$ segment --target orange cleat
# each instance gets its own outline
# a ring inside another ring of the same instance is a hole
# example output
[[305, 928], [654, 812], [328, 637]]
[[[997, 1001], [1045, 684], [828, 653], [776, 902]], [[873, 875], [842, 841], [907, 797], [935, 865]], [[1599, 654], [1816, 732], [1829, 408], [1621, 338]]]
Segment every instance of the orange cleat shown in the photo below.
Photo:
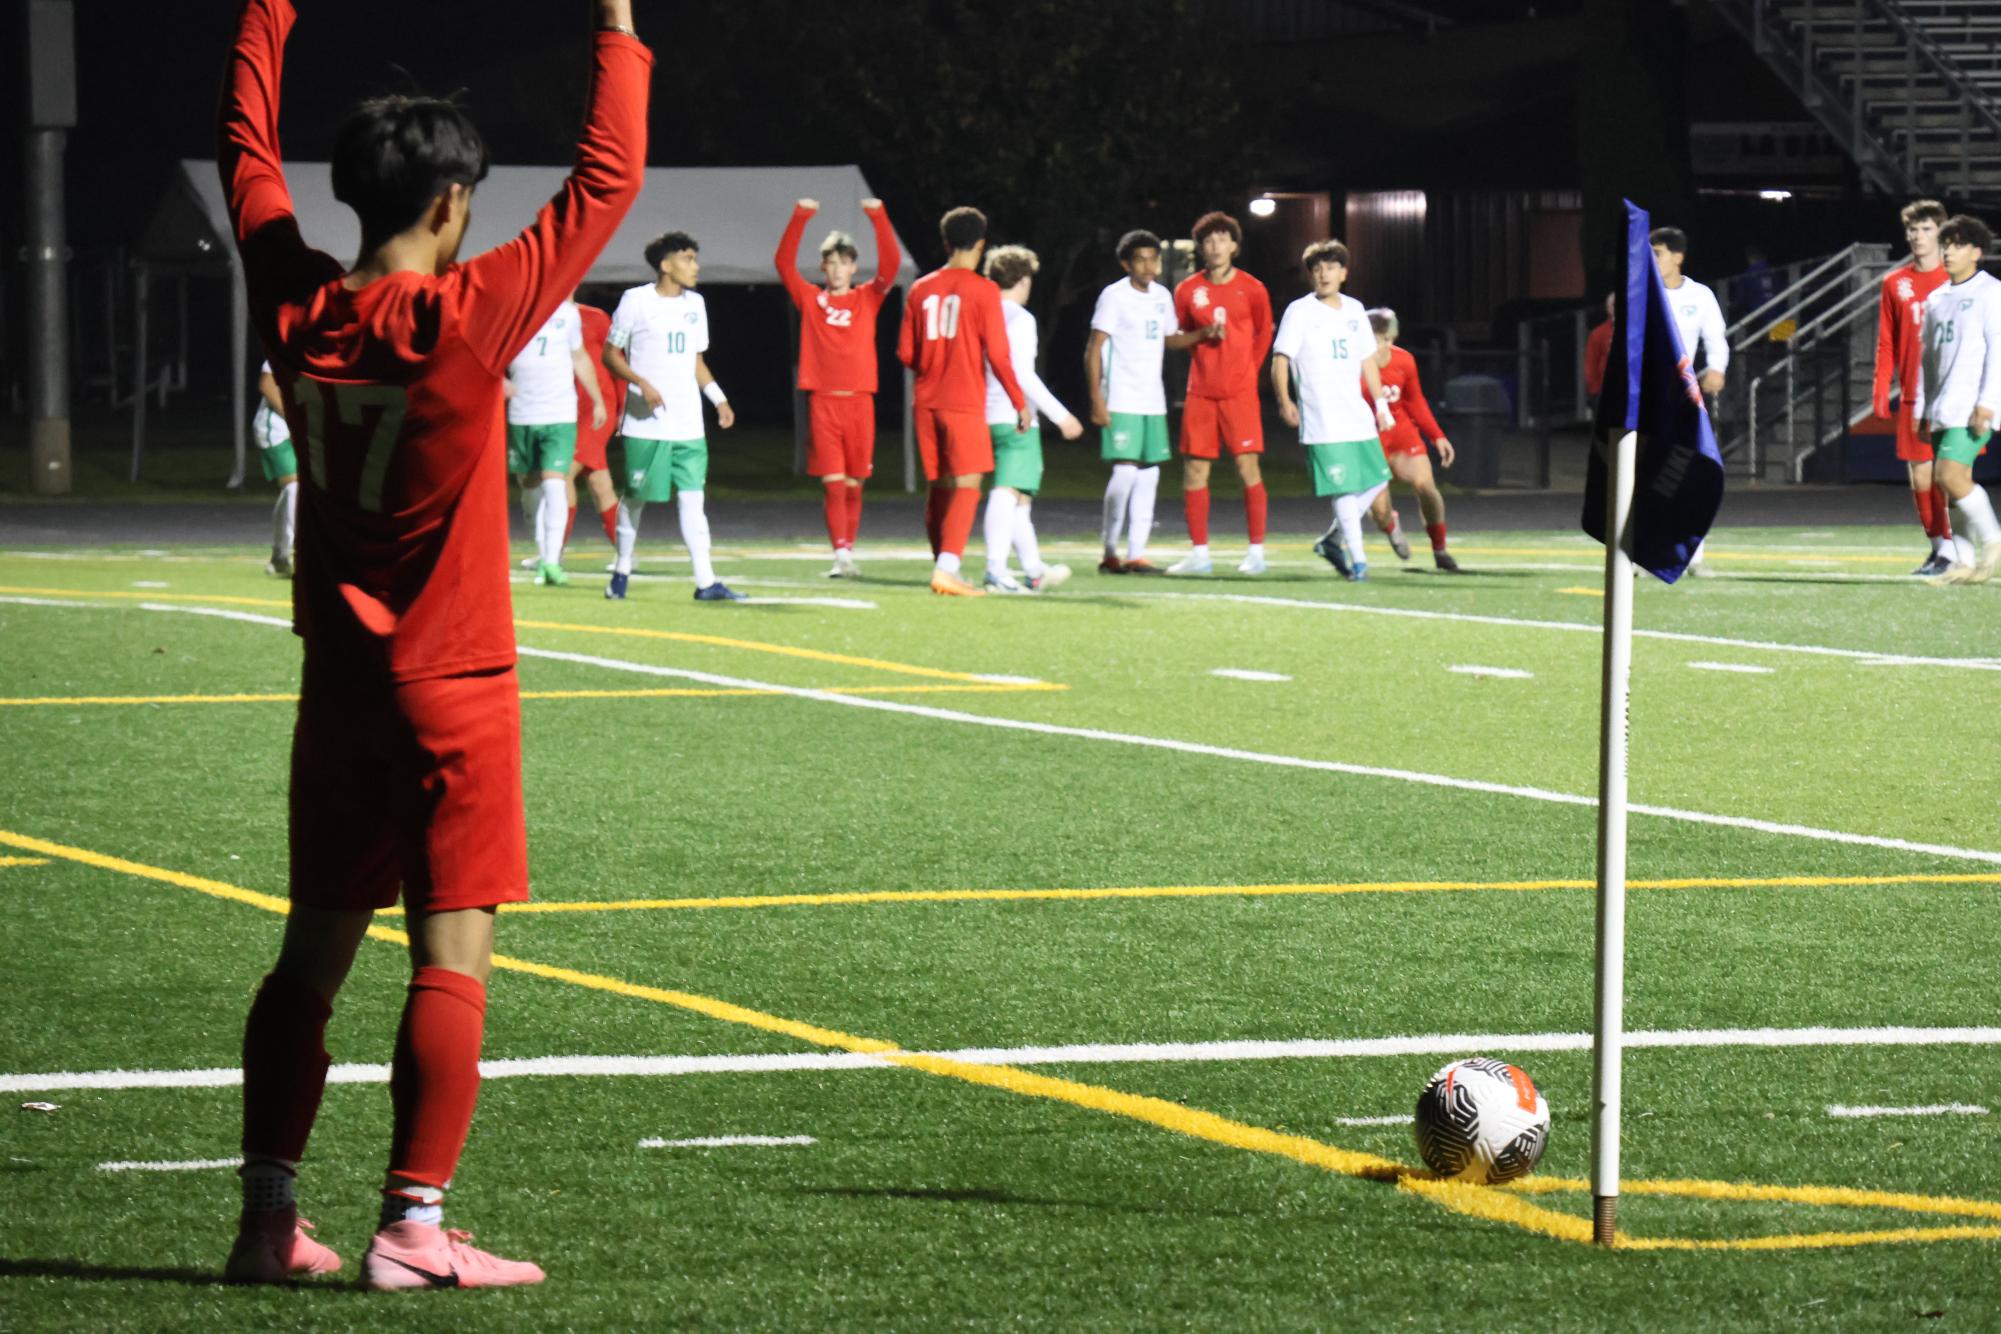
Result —
[[503, 1259], [470, 1245], [471, 1234], [455, 1229], [448, 1230], [426, 1224], [404, 1221], [382, 1227], [373, 1238], [362, 1262], [361, 1286], [370, 1290], [461, 1289], [539, 1284], [546, 1273], [533, 1263]]
[[342, 1263], [338, 1254], [305, 1234], [314, 1227], [310, 1221], [298, 1218], [295, 1208], [241, 1214], [238, 1235], [225, 1265], [224, 1276], [228, 1282], [272, 1284], [288, 1282], [297, 1277], [337, 1272]]
[[930, 584], [931, 591], [936, 595], [967, 597], [978, 597], [985, 596], [984, 590], [973, 585], [957, 575], [934, 570]]

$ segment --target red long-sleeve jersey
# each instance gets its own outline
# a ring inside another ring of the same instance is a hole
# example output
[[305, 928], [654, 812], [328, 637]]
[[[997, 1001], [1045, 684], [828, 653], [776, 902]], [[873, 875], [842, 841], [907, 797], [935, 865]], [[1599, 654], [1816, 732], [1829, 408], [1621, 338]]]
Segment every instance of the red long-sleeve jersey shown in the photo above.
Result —
[[251, 316], [277, 373], [295, 439], [303, 443], [293, 620], [310, 656], [402, 681], [504, 668], [515, 660], [507, 554], [508, 514], [501, 383], [508, 363], [586, 273], [639, 192], [644, 169], [650, 53], [629, 35], [598, 33], [591, 93], [575, 166], [562, 188], [517, 239], [437, 275], [399, 271], [350, 290], [339, 261], [305, 246], [283, 175], [277, 130], [283, 46], [296, 16], [289, 0], [245, 0], [221, 108], [219, 167], [245, 271]]
[[1582, 371], [1586, 393], [1594, 398], [1600, 394], [1609, 360], [1616, 320], [1608, 318], [1592, 328], [1587, 337], [1583, 354]]
[[592, 441], [600, 452], [618, 428], [624, 395], [618, 389], [619, 382], [603, 364], [603, 353], [611, 325], [611, 314], [595, 306], [578, 304], [584, 350], [594, 368], [602, 400], [606, 408], [606, 419], [603, 426], [593, 429], [591, 425], [591, 403], [582, 386], [577, 387], [579, 442]]
[[1427, 443], [1444, 436], [1422, 393], [1417, 365], [1411, 353], [1392, 344], [1389, 365], [1379, 369], [1385, 395], [1395, 422], [1392, 433], [1414, 429], [1419, 430]]
[[914, 406], [944, 411], [985, 414], [986, 368], [989, 364], [1012, 405], [1019, 412], [1025, 401], [1012, 365], [999, 288], [990, 280], [968, 269], [944, 267], [916, 280], [907, 296], [899, 334], [898, 359], [916, 372]]
[[813, 214], [796, 207], [774, 255], [774, 264], [801, 317], [798, 389], [874, 394], [879, 386], [875, 343], [878, 313], [894, 284], [902, 256], [885, 208], [867, 212], [874, 232], [878, 266], [874, 279], [837, 296], [806, 280], [798, 271], [797, 258], [804, 229]]
[[1890, 388], [1893, 375], [1903, 402], [1911, 401], [1920, 372], [1921, 336], [1925, 299], [1948, 280], [1943, 264], [1925, 273], [1905, 264], [1889, 272], [1882, 281], [1879, 300], [1879, 315], [1872, 402], [1877, 416], [1890, 417]]
[[1178, 323], [1183, 332], [1197, 331], [1212, 323], [1223, 323], [1229, 332], [1220, 340], [1199, 342], [1191, 346], [1187, 396], [1226, 399], [1257, 393], [1261, 368], [1274, 340], [1274, 323], [1268, 291], [1261, 282], [1239, 268], [1227, 283], [1212, 283], [1201, 270], [1183, 279], [1174, 289], [1174, 304]]

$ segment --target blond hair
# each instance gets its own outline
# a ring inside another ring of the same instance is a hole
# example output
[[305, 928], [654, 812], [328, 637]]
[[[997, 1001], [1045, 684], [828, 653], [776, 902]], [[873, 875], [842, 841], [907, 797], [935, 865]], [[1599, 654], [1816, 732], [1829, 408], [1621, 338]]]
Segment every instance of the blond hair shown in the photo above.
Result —
[[833, 230], [820, 245], [819, 252], [823, 264], [831, 255], [840, 254], [851, 260], [858, 260], [859, 254], [855, 240], [849, 233], [839, 230]]
[[983, 268], [985, 275], [1005, 291], [1039, 271], [1039, 259], [1031, 249], [1020, 245], [1005, 245], [989, 251], [985, 258]]

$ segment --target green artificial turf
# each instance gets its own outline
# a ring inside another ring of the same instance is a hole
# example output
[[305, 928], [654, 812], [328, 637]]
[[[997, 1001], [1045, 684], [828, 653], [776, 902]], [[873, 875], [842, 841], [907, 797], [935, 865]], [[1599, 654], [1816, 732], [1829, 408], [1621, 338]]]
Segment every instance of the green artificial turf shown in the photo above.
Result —
[[[539, 902], [681, 905], [504, 915], [486, 1035], [489, 1058], [809, 1055], [865, 1039], [921, 1050], [1465, 1036], [1535, 1076], [1555, 1115], [1544, 1178], [1589, 1175], [1591, 1053], [1510, 1036], [1590, 1031], [1595, 899], [1590, 887], [1517, 887], [1593, 875], [1599, 650], [1598, 549], [1571, 533], [1508, 533], [1468, 540], [1458, 580], [1377, 558], [1371, 583], [1339, 583], [1296, 534], [1275, 539], [1270, 574], [1185, 581], [1101, 577], [1086, 546], [1051, 544], [1080, 573], [1050, 596], [972, 601], [930, 597], [924, 556], [893, 533], [863, 551], [866, 580], [830, 584], [814, 543], [724, 546], [722, 576], [772, 604], [693, 604], [678, 547], [647, 546], [628, 602], [602, 600], [601, 548], [581, 540], [568, 591], [515, 585], [524, 692], [695, 691], [665, 698], [528, 698], [522, 706], [532, 882]], [[452, 1221], [551, 1271], [543, 1288], [396, 1301], [329, 1284], [248, 1292], [214, 1282], [235, 1215], [229, 1171], [103, 1172], [101, 1162], [227, 1159], [237, 1144], [234, 1087], [14, 1089], [0, 1105], [0, 1328], [412, 1327], [551, 1328], [1053, 1325], [1081, 1327], [1837, 1327], [1991, 1323], [1992, 1239], [1614, 1255], [1444, 1208], [1404, 1190], [1082, 1105], [1111, 1089], [1413, 1165], [1407, 1126], [1347, 1123], [1408, 1113], [1428, 1073], [1458, 1054], [1403, 1045], [1384, 1055], [1084, 1052], [1020, 1068], [1059, 1082], [1015, 1091], [903, 1068], [490, 1077], [450, 1205]], [[1635, 1031], [1981, 1026], [1993, 1023], [1994, 804], [1997, 594], [1910, 582], [1903, 529], [1731, 530], [1711, 544], [1719, 578], [1639, 591], [1631, 726], [1633, 815], [1632, 878], [1797, 882], [1634, 888], [1629, 903], [1626, 1024]], [[52, 859], [0, 845], [0, 1074], [233, 1068], [247, 1000], [276, 948], [279, 917], [229, 893], [284, 895], [287, 751], [300, 648], [283, 627], [288, 586], [263, 576], [255, 515], [241, 547], [0, 554], [0, 831], [59, 845]], [[1625, 1176], [1827, 1186], [2001, 1202], [2001, 1134], [1995, 1114], [1840, 1118], [1830, 1105], [2001, 1107], [2001, 1046], [1989, 1032], [1909, 1045], [1637, 1046], [1626, 1055]], [[2001, 1204], [1986, 1214], [1628, 1193], [1620, 1220], [1632, 1236], [1717, 1240], [2001, 1225]], [[369, 1230], [389, 1111], [380, 1081], [332, 1085], [301, 1180], [305, 1209], [353, 1272]], [[386, 1062], [407, 963], [394, 943], [366, 943], [327, 1039], [336, 1062]], [[1203, 893], [897, 900], [921, 892], [1179, 888]], [[642, 1139], [811, 1135], [812, 1146], [648, 1149]], [[1569, 1219], [1589, 1213], [1584, 1193], [1522, 1197]], [[714, 1017], [671, 992], [745, 1006], [748, 1023]], [[276, 700], [129, 703], [130, 699], [275, 694]], [[833, 1030], [822, 1044], [772, 1029], [782, 1020]]]

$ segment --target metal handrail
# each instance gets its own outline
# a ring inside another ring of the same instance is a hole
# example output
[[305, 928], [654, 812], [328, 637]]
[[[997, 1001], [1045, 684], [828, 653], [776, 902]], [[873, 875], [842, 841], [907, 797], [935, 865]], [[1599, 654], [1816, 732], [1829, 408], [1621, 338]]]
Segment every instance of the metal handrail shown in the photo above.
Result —
[[1762, 340], [1785, 319], [1784, 313], [1771, 319], [1758, 331], [1739, 340], [1737, 336], [1741, 330], [1775, 307], [1787, 312], [1805, 304], [1812, 297], [1794, 297], [1803, 289], [1830, 269], [1840, 265], [1848, 265], [1840, 280], [1845, 282], [1851, 278], [1857, 254], [1869, 249], [1881, 249], [1865, 242], [1856, 242], [1827, 257], [1789, 286], [1725, 329], [1734, 351]]
[[1872, 0], [1874, 5], [1933, 66], [1935, 71], [1967, 101], [1968, 105], [1977, 110], [1996, 134], [2001, 136], [2001, 114], [1997, 114], [1995, 103], [1982, 89], [1968, 84], [1953, 61], [1939, 50], [1939, 44], [1921, 21], [1914, 21], [1907, 16], [1898, 0]]

